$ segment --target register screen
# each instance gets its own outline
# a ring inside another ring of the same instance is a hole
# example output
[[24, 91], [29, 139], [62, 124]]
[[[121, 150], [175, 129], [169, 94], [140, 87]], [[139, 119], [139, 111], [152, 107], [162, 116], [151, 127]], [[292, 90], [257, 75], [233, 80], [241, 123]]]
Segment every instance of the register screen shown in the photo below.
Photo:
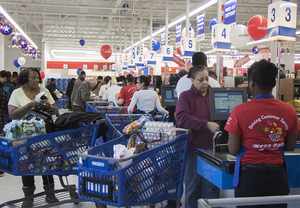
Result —
[[243, 93], [241, 92], [216, 92], [214, 93], [215, 109], [215, 114], [230, 114], [235, 106], [243, 103]]

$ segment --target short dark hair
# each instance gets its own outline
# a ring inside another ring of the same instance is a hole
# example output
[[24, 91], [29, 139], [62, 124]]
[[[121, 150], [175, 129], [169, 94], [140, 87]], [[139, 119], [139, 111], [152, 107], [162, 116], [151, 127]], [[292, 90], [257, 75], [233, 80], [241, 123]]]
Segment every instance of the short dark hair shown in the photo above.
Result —
[[126, 79], [126, 77], [122, 75], [120, 77], [121, 81], [125, 81]]
[[0, 72], [0, 76], [3, 78], [8, 78], [9, 75], [7, 71], [3, 70]]
[[104, 82], [107, 84], [112, 78], [109, 76], [107, 76], [104, 78]]
[[135, 80], [133, 75], [132, 74], [128, 74], [126, 77], [126, 79], [129, 83], [133, 83]]
[[192, 65], [195, 66], [199, 65], [203, 65], [207, 67], [207, 57], [205, 53], [201, 52], [195, 52], [197, 53], [193, 54], [192, 59]]
[[217, 79], [217, 76], [214, 72], [209, 70], [209, 76], [211, 76], [211, 75], [216, 77]]
[[141, 83], [144, 82], [144, 86], [147, 87], [149, 86], [151, 78], [150, 80], [149, 76], [143, 75], [141, 76], [139, 76], [138, 79]]
[[96, 79], [103, 80], [103, 76], [98, 76], [98, 78]]
[[207, 67], [203, 65], [195, 65], [197, 66], [193, 66], [189, 71], [188, 74], [188, 78], [196, 79], [195, 78], [197, 73], [202, 71], [206, 71], [204, 70], [208, 71]]
[[71, 81], [76, 81], [76, 79], [74, 78], [72, 78]]
[[17, 78], [17, 83], [23, 85], [24, 85], [28, 82], [29, 74], [30, 71], [34, 71], [38, 73], [39, 75], [39, 81], [40, 79], [39, 83], [42, 83], [42, 78], [41, 78], [39, 70], [37, 68], [33, 68], [29, 67], [30, 68], [27, 68], [21, 72]]
[[255, 81], [258, 86], [259, 89], [262, 90], [272, 90], [275, 85], [276, 85], [276, 78], [278, 73], [278, 69], [275, 64], [272, 63], [267, 61], [264, 59], [261, 60], [261, 61], [253, 63], [248, 70], [248, 80], [254, 79], [252, 80]]
[[18, 72], [14, 71], [12, 75], [12, 77], [17, 77], [18, 76]]

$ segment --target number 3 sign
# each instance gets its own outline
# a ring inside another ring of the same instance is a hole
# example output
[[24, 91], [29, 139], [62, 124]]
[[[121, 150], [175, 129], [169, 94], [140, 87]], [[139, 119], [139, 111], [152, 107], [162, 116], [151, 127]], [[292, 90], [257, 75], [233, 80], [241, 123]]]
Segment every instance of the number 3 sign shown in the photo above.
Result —
[[212, 51], [222, 51], [224, 52], [229, 51], [231, 50], [230, 33], [231, 27], [230, 25], [220, 24], [216, 24], [212, 26], [211, 39], [211, 44]]
[[297, 8], [297, 4], [283, 1], [278, 1], [274, 3], [269, 5], [268, 6], [268, 30], [267, 35], [268, 41], [284, 40], [291, 41], [295, 41], [296, 39], [296, 34], [295, 36], [296, 30]]

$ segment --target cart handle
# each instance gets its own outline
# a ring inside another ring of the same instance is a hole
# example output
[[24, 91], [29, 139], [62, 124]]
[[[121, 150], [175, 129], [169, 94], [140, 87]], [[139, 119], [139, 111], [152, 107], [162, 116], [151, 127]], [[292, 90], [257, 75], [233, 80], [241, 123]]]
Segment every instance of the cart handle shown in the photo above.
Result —
[[[112, 192], [113, 190], [112, 181], [109, 181], [96, 179], [84, 177], [82, 177], [82, 195], [87, 196], [89, 196], [95, 198], [99, 198], [103, 200], [111, 201], [112, 199]], [[92, 193], [88, 193], [86, 190], [86, 186], [87, 182], [106, 185], [108, 186], [108, 191], [109, 192], [105, 193], [107, 195], [103, 195]]]
[[118, 162], [123, 162], [139, 157], [140, 154], [135, 154], [131, 156], [124, 158], [117, 159], [115, 158], [111, 158], [100, 156], [89, 155], [83, 154], [78, 154], [77, 153], [78, 157], [80, 157], [85, 160], [88, 158], [91, 158], [98, 159], [106, 161], [110, 164], [114, 164]]
[[8, 166], [5, 166], [0, 164], [0, 168], [10, 171], [11, 171], [11, 157], [3, 154], [1, 153], [0, 152], [0, 157], [6, 158], [8, 161]]

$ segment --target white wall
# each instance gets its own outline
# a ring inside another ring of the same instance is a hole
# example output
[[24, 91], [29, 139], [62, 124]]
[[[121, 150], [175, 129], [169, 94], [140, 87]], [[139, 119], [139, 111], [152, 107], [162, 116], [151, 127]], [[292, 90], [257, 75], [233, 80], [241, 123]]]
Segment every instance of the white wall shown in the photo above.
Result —
[[0, 35], [0, 70], [4, 70], [5, 69], [4, 66], [4, 61], [5, 63], [4, 56], [4, 35]]

